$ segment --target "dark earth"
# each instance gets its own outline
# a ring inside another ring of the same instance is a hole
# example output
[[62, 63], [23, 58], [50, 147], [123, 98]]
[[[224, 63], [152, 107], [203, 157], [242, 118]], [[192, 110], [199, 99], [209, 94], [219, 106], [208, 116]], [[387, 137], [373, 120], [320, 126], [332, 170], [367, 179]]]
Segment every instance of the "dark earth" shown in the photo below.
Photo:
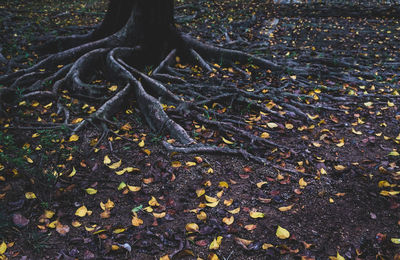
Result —
[[[329, 259], [400, 259], [400, 156], [400, 94], [399, 20], [394, 18], [399, 6], [376, 5], [375, 13], [365, 6], [346, 6], [341, 17], [328, 5], [294, 6], [274, 6], [263, 1], [224, 1], [177, 1], [175, 18], [179, 29], [207, 42], [260, 55], [279, 63], [311, 68], [314, 73], [307, 78], [315, 87], [308, 88], [298, 84], [286, 85], [283, 100], [294, 94], [302, 105], [307, 118], [296, 117], [273, 122], [258, 106], [210, 103], [205, 109], [213, 108], [221, 114], [227, 109], [244, 123], [246, 129], [281, 146], [291, 148], [284, 152], [276, 147], [260, 146], [253, 152], [261, 156], [268, 151], [268, 166], [239, 155], [213, 154], [184, 154], [167, 151], [162, 144], [162, 140], [174, 141], [149, 129], [133, 101], [108, 122], [111, 131], [106, 136], [93, 125], [73, 135], [64, 128], [43, 127], [42, 123], [58, 122], [57, 107], [50, 101], [18, 101], [6, 108], [8, 115], [0, 119], [0, 259]], [[106, 1], [23, 1], [13, 0], [0, 3], [1, 52], [6, 61], [0, 59], [3, 68], [12, 60], [29, 65], [37, 62], [36, 47], [49, 35], [66, 35], [86, 32], [101, 20], [105, 12]], [[219, 78], [250, 93], [261, 83], [277, 88], [296, 80], [296, 72], [288, 72], [286, 77], [271, 76], [252, 64], [239, 65], [243, 74], [228, 65], [214, 64], [220, 68], [216, 74], [205, 74], [199, 67], [177, 61], [176, 68], [190, 68], [192, 75], [187, 80], [196, 85]], [[221, 147], [252, 149], [245, 137], [232, 135], [175, 113], [173, 107], [165, 107], [166, 111], [186, 128], [198, 142]], [[89, 116], [97, 107], [84, 101], [67, 97], [74, 125]], [[334, 97], [328, 108], [318, 107], [318, 100], [326, 96]], [[271, 100], [259, 104], [285, 110]], [[108, 96], [116, 89], [110, 82]], [[290, 233], [276, 234], [282, 228]], [[217, 117], [210, 112], [209, 119]]]

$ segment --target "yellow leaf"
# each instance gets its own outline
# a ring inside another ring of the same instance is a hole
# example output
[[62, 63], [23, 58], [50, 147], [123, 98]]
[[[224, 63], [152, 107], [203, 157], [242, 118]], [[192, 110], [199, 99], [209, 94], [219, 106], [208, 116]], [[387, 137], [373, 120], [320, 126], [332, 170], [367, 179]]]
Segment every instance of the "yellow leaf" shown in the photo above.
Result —
[[119, 175], [123, 175], [126, 171], [126, 168], [119, 171], [116, 171], [115, 174]]
[[305, 178], [301, 178], [299, 181], [299, 184], [301, 188], [303, 188], [307, 186], [309, 184], [303, 179]]
[[229, 186], [227, 182], [223, 181], [219, 183], [219, 187], [224, 188], [228, 188]]
[[294, 128], [293, 124], [288, 123], [286, 124], [285, 125], [286, 129], [290, 130]]
[[139, 147], [143, 148], [145, 145], [145, 144], [144, 140], [141, 140], [138, 144]]
[[145, 149], [141, 150], [147, 155], [149, 156], [151, 153], [151, 151], [147, 149]]
[[400, 238], [391, 238], [391, 242], [395, 244], [400, 244]]
[[206, 206], [211, 207], [216, 207], [219, 203], [219, 201], [215, 201], [217, 202], [207, 203], [205, 204]]
[[68, 177], [72, 177], [76, 174], [76, 170], [73, 166], [72, 172], [68, 175]]
[[222, 241], [223, 236], [222, 238], [222, 236], [217, 236], [219, 237], [215, 238], [214, 239], [210, 245], [209, 248], [211, 250], [217, 250], [219, 248]]
[[206, 201], [210, 203], [217, 202], [218, 200], [218, 199], [211, 197], [207, 195], [205, 195], [205, 197]]
[[313, 142], [312, 144], [316, 147], [320, 147], [322, 145], [318, 142]]
[[108, 88], [108, 89], [113, 92], [117, 90], [118, 86], [117, 85], [113, 85]]
[[50, 219], [54, 216], [55, 212], [49, 210], [45, 210], [44, 214], [43, 215], [45, 218]]
[[77, 118], [71, 121], [72, 124], [76, 124], [82, 122], [83, 120], [83, 118]]
[[353, 128], [352, 127], [352, 132], [357, 135], [361, 135], [363, 133], [361, 131], [357, 131]]
[[284, 207], [279, 207], [278, 209], [283, 212], [290, 210], [291, 210], [294, 205], [293, 203], [292, 205], [291, 205]]
[[234, 144], [234, 142], [230, 141], [223, 137], [221, 137], [224, 143], [229, 144]]
[[363, 104], [367, 107], [369, 107], [373, 105], [373, 102], [366, 102]]
[[81, 226], [82, 224], [78, 221], [74, 221], [70, 224], [74, 227], [77, 228]]
[[238, 208], [228, 211], [229, 213], [234, 214], [238, 214], [240, 212], [241, 208], [239, 206]]
[[261, 212], [251, 211], [250, 212], [250, 217], [253, 218], [264, 218], [265, 214]]
[[120, 228], [116, 229], [112, 232], [115, 234], [119, 234], [125, 231], [127, 229], [123, 228]]
[[279, 126], [275, 123], [271, 122], [270, 122], [266, 124], [268, 125], [267, 126], [270, 128], [275, 128]]
[[26, 198], [29, 199], [36, 199], [37, 198], [36, 195], [32, 192], [26, 192], [25, 195]]
[[388, 154], [391, 156], [399, 156], [400, 154], [395, 150], [392, 151]]
[[231, 225], [234, 221], [234, 216], [230, 216], [232, 217], [227, 218], [229, 217], [224, 217], [222, 221], [224, 223], [227, 225]]
[[161, 257], [160, 258], [159, 260], [170, 260], [169, 255], [165, 255]]
[[52, 222], [48, 224], [48, 227], [54, 229], [56, 226], [58, 222], [58, 220], [54, 220], [56, 221], [52, 221]]
[[75, 135], [70, 136], [69, 141], [69, 142], [73, 142], [79, 140], [79, 136], [74, 134]]
[[339, 171], [342, 171], [346, 169], [346, 167], [342, 165], [335, 165], [334, 168]]
[[177, 168], [181, 167], [182, 163], [181, 165], [181, 162], [177, 161], [173, 161], [172, 163], [171, 161], [171, 165], [173, 168]]
[[82, 205], [84, 206], [82, 206], [76, 210], [75, 215], [81, 217], [83, 217], [87, 214], [88, 210], [86, 207], [87, 206]]
[[188, 223], [186, 226], [186, 231], [191, 232], [198, 232], [199, 230], [199, 226], [195, 223]]
[[166, 214], [165, 212], [157, 213], [153, 212], [153, 216], [156, 218], [163, 218], [167, 215]]
[[286, 239], [290, 237], [290, 235], [289, 231], [279, 226], [278, 227], [276, 231], [276, 236], [280, 239]]
[[271, 244], [265, 243], [262, 245], [262, 249], [266, 250], [270, 248], [275, 247]]
[[116, 169], [120, 167], [122, 163], [122, 162], [120, 159], [119, 161], [112, 164], [108, 166], [110, 169]]
[[224, 200], [224, 205], [229, 206], [233, 203], [233, 199], [228, 199], [230, 200]]
[[[219, 260], [219, 257], [214, 253], [210, 253], [207, 258], [209, 260]], [[202, 258], [198, 258], [197, 260], [204, 260]]]
[[5, 242], [3, 241], [0, 245], [0, 255], [5, 253], [7, 249], [7, 246]]
[[33, 162], [34, 161], [30, 158], [26, 156], [26, 160], [27, 162], [32, 164]]
[[307, 113], [307, 116], [312, 120], [313, 120], [319, 117], [319, 115], [314, 115], [314, 116]]
[[196, 215], [198, 219], [203, 221], [207, 219], [207, 216], [205, 212], [201, 211], [200, 213]]
[[139, 170], [141, 169], [132, 167], [128, 167], [123, 170], [125, 170], [130, 173], [130, 172], [137, 171], [141, 171]]
[[152, 196], [151, 200], [148, 202], [150, 206], [160, 206], [160, 204], [159, 204], [154, 196]]
[[391, 185], [389, 182], [385, 181], [379, 181], [378, 186], [379, 188], [386, 187], [390, 187]]
[[340, 255], [338, 251], [336, 257], [336, 260], [345, 260], [345, 258]]
[[263, 182], [259, 182], [256, 184], [258, 188], [263, 188], [261, 187], [269, 182], [264, 181]]
[[132, 225], [137, 227], [138, 226], [142, 225], [143, 224], [143, 220], [137, 217], [138, 216], [133, 216], [132, 221]]
[[106, 164], [106, 165], [111, 163], [111, 161], [108, 155], [107, 154], [104, 158], [104, 162], [103, 160], [104, 164]]
[[186, 161], [186, 166], [192, 167], [190, 166], [194, 166], [197, 164], [194, 162], [189, 162], [191, 161], [187, 162]]
[[214, 173], [214, 170], [211, 168], [210, 167], [207, 171], [208, 174], [210, 174]]
[[84, 190], [90, 195], [93, 195], [97, 193], [97, 190], [92, 188], [88, 188]]
[[141, 187], [137, 186], [133, 186], [127, 185], [128, 189], [132, 192], [136, 192], [141, 190]]
[[343, 138], [339, 140], [340, 142], [336, 144], [336, 146], [341, 147], [343, 147], [345, 143], [344, 142], [344, 138]]
[[260, 136], [261, 138], [265, 138], [265, 139], [270, 137], [270, 134], [266, 132], [263, 132]]
[[32, 136], [32, 138], [36, 138], [37, 137], [41, 135], [38, 133], [34, 133]]
[[197, 190], [196, 191], [197, 197], [200, 197], [205, 194], [205, 190], [203, 189], [199, 189]]

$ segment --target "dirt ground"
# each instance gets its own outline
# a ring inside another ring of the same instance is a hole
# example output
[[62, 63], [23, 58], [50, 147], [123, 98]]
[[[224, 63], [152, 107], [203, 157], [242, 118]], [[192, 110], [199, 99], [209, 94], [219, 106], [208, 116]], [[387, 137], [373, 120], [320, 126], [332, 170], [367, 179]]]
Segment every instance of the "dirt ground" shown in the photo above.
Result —
[[[372, 67], [374, 78], [359, 77], [359, 81], [349, 85], [336, 76], [323, 80], [325, 86], [342, 88], [342, 95], [387, 94], [391, 97], [357, 102], [337, 103], [337, 111], [307, 109], [311, 119], [279, 122], [272, 126], [271, 139], [279, 145], [291, 147], [287, 153], [267, 146], [257, 153], [262, 155], [265, 149], [273, 153], [267, 159], [282, 167], [298, 171], [285, 172], [236, 156], [201, 154], [187, 155], [167, 152], [162, 145], [163, 135], [149, 131], [134, 102], [114, 117], [115, 126], [105, 139], [95, 147], [102, 133], [92, 126], [75, 136], [69, 136], [65, 129], [43, 129], [33, 124], [26, 128], [12, 127], [31, 120], [51, 122], [57, 109], [45, 102], [17, 103], [9, 113], [9, 118], [1, 118], [0, 147], [0, 258], [21, 259], [290, 259], [400, 259], [399, 158], [400, 146], [399, 79], [398, 74], [386, 75], [382, 66], [390, 63], [394, 71], [400, 72], [399, 51], [400, 26], [397, 19], [388, 18], [316, 17], [279, 17], [279, 12], [255, 1], [203, 1], [201, 10], [180, 7], [177, 11], [178, 27], [184, 31], [215, 44], [222, 44], [229, 37], [233, 41], [241, 38], [253, 45], [264, 43], [263, 32], [268, 31], [270, 44], [258, 51], [272, 60], [297, 60], [306, 66], [310, 65], [309, 57], [319, 58], [350, 59], [358, 64]], [[9, 15], [0, 20], [3, 52], [7, 59], [18, 55], [27, 62], [34, 62], [36, 58], [32, 49], [37, 39], [46, 34], [65, 34], [76, 32], [78, 25], [87, 29], [103, 16], [105, 4], [94, 2], [55, 5], [52, 1], [15, 1], [0, 4]], [[206, 129], [196, 122], [176, 115], [176, 119], [199, 141], [215, 146], [246, 147], [246, 140], [225, 137], [215, 129]], [[77, 122], [90, 114], [91, 106], [71, 98], [72, 118]], [[252, 108], [239, 108], [235, 114], [255, 125], [264, 116]], [[218, 75], [249, 89], [252, 83], [266, 80], [261, 72], [259, 78], [247, 81], [230, 74], [227, 66], [224, 74]], [[293, 94], [323, 95], [325, 89], [303, 90], [293, 86]], [[193, 73], [192, 84], [211, 80], [200, 73]], [[266, 22], [278, 18], [276, 26], [269, 31]], [[260, 72], [248, 65], [254, 76]], [[271, 78], [272, 85], [284, 79]], [[7, 246], [2, 255], [2, 245]], [[178, 7], [186, 3], [178, 1]]]

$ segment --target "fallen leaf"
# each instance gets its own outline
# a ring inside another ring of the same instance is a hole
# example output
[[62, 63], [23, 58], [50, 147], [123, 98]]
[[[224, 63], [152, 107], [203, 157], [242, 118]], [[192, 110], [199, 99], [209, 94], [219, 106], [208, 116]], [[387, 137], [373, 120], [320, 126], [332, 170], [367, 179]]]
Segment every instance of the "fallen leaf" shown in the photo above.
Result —
[[67, 225], [62, 225], [59, 221], [56, 226], [56, 230], [61, 236], [65, 236], [70, 230], [70, 227]]
[[250, 217], [252, 218], [256, 218], [254, 219], [259, 218], [264, 218], [265, 214], [261, 212], [251, 211], [250, 212]]
[[151, 206], [160, 206], [160, 204], [159, 204], [154, 196], [152, 196], [151, 200], [147, 203]]
[[76, 174], [76, 170], [73, 166], [72, 172], [68, 175], [68, 177], [72, 177]]
[[290, 235], [289, 231], [279, 226], [278, 227], [276, 231], [276, 236], [280, 239], [286, 239], [290, 237]]
[[268, 125], [267, 126], [270, 128], [275, 128], [279, 126], [275, 123], [271, 122], [270, 122], [266, 124]]
[[5, 242], [3, 241], [0, 245], [0, 255], [4, 254], [6, 252], [7, 248], [7, 246]]
[[143, 220], [137, 217], [138, 216], [133, 216], [132, 221], [132, 225], [137, 227], [138, 226], [142, 225], [143, 224]]
[[291, 205], [284, 207], [279, 207], [278, 209], [283, 212], [290, 210], [291, 210], [294, 205], [293, 203], [292, 205]]
[[210, 203], [216, 202], [219, 200], [217, 198], [211, 197], [207, 195], [205, 195], [205, 197], [206, 201]]
[[214, 239], [210, 245], [209, 248], [211, 250], [217, 250], [219, 248], [222, 241], [223, 236], [222, 238], [222, 236], [217, 236], [219, 237], [215, 238]]
[[299, 181], [299, 184], [301, 188], [303, 188], [307, 186], [309, 184], [303, 179], [305, 178], [301, 178]]
[[202, 212], [198, 212], [200, 213], [196, 215], [199, 220], [205, 221], [207, 218], [207, 216], [205, 212], [201, 211]]
[[88, 188], [84, 190], [88, 193], [86, 194], [93, 195], [97, 193], [97, 190], [92, 188]]
[[228, 188], [229, 186], [227, 182], [223, 181], [221, 182], [220, 182], [218, 186], [222, 188]]
[[113, 233], [115, 234], [119, 234], [125, 231], [127, 229], [123, 228], [118, 228], [114, 230]]
[[212, 208], [217, 206], [219, 203], [219, 199], [218, 201], [210, 203], [206, 203], [205, 205], [209, 207], [213, 207]]
[[234, 142], [230, 141], [223, 137], [221, 137], [224, 143], [229, 144], [234, 144]]
[[73, 142], [79, 140], [79, 136], [74, 134], [75, 135], [70, 136], [69, 141], [69, 142]]
[[275, 247], [271, 244], [265, 243], [262, 245], [262, 249], [267, 250], [267, 249]]
[[240, 212], [241, 208], [239, 206], [238, 208], [228, 211], [229, 213], [234, 214], [238, 214]]
[[346, 169], [346, 167], [342, 165], [335, 165], [334, 168], [339, 171], [342, 171]]
[[391, 238], [391, 242], [395, 244], [400, 244], [400, 238]]
[[248, 224], [250, 225], [246, 225], [245, 228], [246, 230], [251, 231], [255, 229], [256, 229], [257, 225], [253, 224]]
[[195, 223], [188, 223], [186, 226], [186, 231], [191, 232], [198, 232], [199, 230], [199, 226]]
[[26, 192], [25, 195], [26, 198], [29, 199], [36, 199], [37, 198], [35, 194], [36, 193], [30, 192]]
[[144, 140], [141, 140], [138, 144], [139, 147], [142, 148], [146, 145], [145, 144]]
[[122, 163], [122, 160], [118, 160], [120, 161], [114, 163], [110, 165], [107, 166], [111, 169], [116, 169], [120, 167]]
[[82, 206], [76, 210], [75, 215], [81, 217], [83, 217], [87, 214], [88, 210], [86, 207], [87, 206], [82, 205], [84, 206]]
[[182, 163], [181, 165], [181, 162], [177, 161], [173, 161], [172, 163], [171, 161], [171, 165], [173, 168], [177, 168], [181, 167]]
[[108, 155], [107, 154], [104, 158], [104, 162], [103, 160], [104, 164], [106, 164], [106, 165], [111, 163], [111, 161]]
[[232, 215], [231, 217], [227, 218], [229, 217], [224, 217], [222, 221], [224, 223], [229, 226], [230, 225], [234, 222], [234, 218]]

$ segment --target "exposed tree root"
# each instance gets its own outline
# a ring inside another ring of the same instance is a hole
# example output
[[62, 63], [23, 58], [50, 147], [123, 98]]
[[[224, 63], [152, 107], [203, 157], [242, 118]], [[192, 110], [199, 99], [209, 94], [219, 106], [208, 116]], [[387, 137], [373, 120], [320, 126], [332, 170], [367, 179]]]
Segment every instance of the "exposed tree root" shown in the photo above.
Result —
[[[297, 170], [282, 168], [266, 158], [271, 155], [267, 149], [291, 152], [290, 145], [281, 144], [278, 139], [273, 141], [266, 136], [277, 134], [265, 125], [249, 123], [245, 119], [224, 111], [244, 109], [262, 114], [264, 122], [303, 122], [312, 120], [311, 111], [344, 112], [332, 104], [350, 104], [352, 99], [365, 100], [377, 98], [392, 100], [393, 96], [370, 94], [361, 94], [343, 98], [335, 95], [343, 90], [337, 87], [310, 84], [306, 77], [315, 76], [337, 78], [343, 70], [352, 69], [357, 71], [340, 78], [342, 82], [353, 84], [361, 84], [356, 73], [363, 73], [362, 77], [370, 77], [367, 66], [352, 63], [346, 60], [337, 61], [330, 59], [311, 58], [306, 56], [287, 62], [274, 62], [245, 52], [213, 46], [194, 39], [187, 35], [176, 34], [165, 49], [165, 56], [160, 59], [154, 70], [144, 71], [143, 59], [152, 50], [133, 39], [126, 25], [121, 30], [101, 39], [93, 40], [93, 34], [63, 38], [72, 48], [48, 56], [33, 66], [0, 77], [0, 83], [7, 87], [0, 90], [0, 98], [4, 100], [10, 95], [16, 98], [18, 88], [23, 90], [19, 101], [28, 100], [51, 99], [55, 101], [58, 109], [57, 115], [62, 115], [63, 121], [59, 125], [39, 126], [56, 128], [68, 126], [74, 134], [91, 124], [103, 131], [99, 143], [108, 135], [111, 117], [125, 107], [133, 97], [139, 110], [152, 130], [160, 134], [167, 135], [179, 142], [178, 147], [164, 142], [166, 150], [184, 153], [214, 153], [239, 155], [266, 165], [270, 165], [278, 170], [299, 174]], [[248, 141], [241, 148], [214, 147], [201, 144], [190, 132], [190, 127], [184, 127], [177, 121], [184, 121], [188, 118], [219, 133]], [[251, 73], [241, 66], [248, 64], [274, 77], [282, 77], [279, 87], [266, 82], [252, 83], [252, 90], [246, 90], [233, 83], [222, 80], [215, 75], [223, 75], [224, 71], [217, 63], [229, 68], [230, 72], [241, 77], [246, 81], [252, 81]], [[71, 111], [63, 103], [60, 97], [67, 92], [72, 97], [97, 104], [97, 110], [77, 125], [71, 125]], [[197, 66], [196, 70], [212, 79], [201, 84], [189, 82], [193, 72], [190, 68], [174, 66], [181, 58]], [[106, 98], [107, 86], [103, 81], [114, 82], [122, 87], [111, 98]], [[310, 94], [294, 94], [292, 89], [299, 86], [304, 89], [310, 90]], [[322, 88], [328, 91], [317, 96], [312, 91], [317, 88]], [[173, 111], [166, 112], [162, 105], [176, 107]], [[322, 70], [329, 66], [329, 73], [322, 75]], [[234, 46], [239, 41], [229, 41], [229, 46]], [[313, 65], [306, 69], [300, 62]], [[92, 82], [99, 78], [103, 80], [101, 84]], [[38, 129], [34, 126], [24, 126], [28, 129]], [[262, 100], [270, 100], [267, 105]], [[307, 104], [301, 100], [310, 100]], [[274, 26], [280, 21], [276, 19]]]

